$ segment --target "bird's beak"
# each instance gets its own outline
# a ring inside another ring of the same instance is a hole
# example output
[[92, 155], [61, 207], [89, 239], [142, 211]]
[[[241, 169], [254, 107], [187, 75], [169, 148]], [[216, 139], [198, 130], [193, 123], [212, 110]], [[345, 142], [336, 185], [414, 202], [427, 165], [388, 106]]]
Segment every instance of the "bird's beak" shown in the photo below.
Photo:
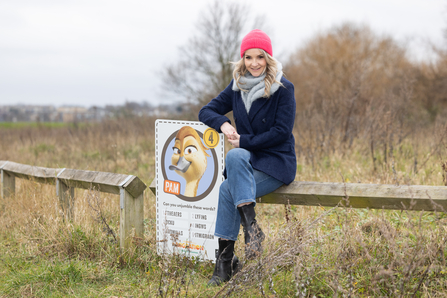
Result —
[[185, 173], [188, 169], [191, 163], [192, 162], [187, 161], [183, 156], [181, 156], [178, 161], [177, 165], [170, 165], [169, 168], [171, 170], [177, 170], [183, 172], [181, 173]]

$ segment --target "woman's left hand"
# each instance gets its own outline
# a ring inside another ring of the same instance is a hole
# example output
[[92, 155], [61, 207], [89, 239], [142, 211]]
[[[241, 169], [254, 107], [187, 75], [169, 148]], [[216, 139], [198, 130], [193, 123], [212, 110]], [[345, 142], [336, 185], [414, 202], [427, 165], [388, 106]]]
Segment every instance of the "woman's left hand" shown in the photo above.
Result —
[[235, 133], [232, 134], [230, 138], [228, 138], [228, 140], [231, 144], [232, 145], [234, 146], [232, 147], [239, 148], [240, 136], [239, 134], [235, 132]]

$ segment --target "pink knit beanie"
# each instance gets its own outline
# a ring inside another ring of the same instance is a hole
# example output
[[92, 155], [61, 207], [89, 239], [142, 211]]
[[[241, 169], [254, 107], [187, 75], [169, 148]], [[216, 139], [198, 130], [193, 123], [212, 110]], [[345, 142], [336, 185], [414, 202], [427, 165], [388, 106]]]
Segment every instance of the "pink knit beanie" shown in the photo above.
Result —
[[272, 46], [271, 41], [268, 35], [264, 32], [258, 29], [255, 29], [251, 31], [243, 38], [241, 45], [241, 59], [243, 56], [245, 51], [249, 49], [256, 48], [262, 49], [267, 52], [270, 56], [274, 56], [272, 54]]

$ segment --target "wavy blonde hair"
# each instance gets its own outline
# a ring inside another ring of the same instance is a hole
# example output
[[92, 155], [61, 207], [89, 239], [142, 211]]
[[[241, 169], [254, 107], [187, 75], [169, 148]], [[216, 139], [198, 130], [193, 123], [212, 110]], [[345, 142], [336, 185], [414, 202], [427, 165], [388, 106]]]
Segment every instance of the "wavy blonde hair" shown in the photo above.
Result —
[[[276, 75], [278, 70], [277, 65], [277, 61], [265, 51], [261, 49], [259, 49], [265, 57], [266, 61], [266, 68], [262, 74], [266, 74], [264, 79], [265, 85], [265, 91], [262, 97], [269, 98], [270, 96], [270, 90], [272, 86], [275, 82], [282, 86], [284, 85], [276, 79]], [[243, 91], [248, 91], [241, 87], [242, 83], [239, 81], [241, 77], [245, 75], [248, 71], [245, 65], [245, 53], [242, 59], [236, 62], [231, 62], [234, 66], [233, 77], [239, 89]]]

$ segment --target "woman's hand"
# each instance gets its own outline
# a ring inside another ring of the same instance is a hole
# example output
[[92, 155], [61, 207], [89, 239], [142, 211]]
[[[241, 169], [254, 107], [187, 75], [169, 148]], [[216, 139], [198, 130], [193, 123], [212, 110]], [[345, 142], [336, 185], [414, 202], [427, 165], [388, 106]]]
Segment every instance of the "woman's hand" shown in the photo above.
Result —
[[232, 147], [239, 148], [240, 139], [240, 135], [237, 132], [233, 134], [231, 139], [229, 138], [228, 140], [231, 144], [232, 145], [234, 146]]
[[221, 125], [220, 129], [229, 140], [232, 139], [233, 135], [238, 133], [237, 132], [236, 129], [228, 122], [226, 122]]
[[240, 136], [237, 132], [235, 128], [228, 122], [226, 122], [221, 125], [220, 129], [224, 134], [227, 138], [230, 143], [236, 148], [239, 148], [239, 142]]

